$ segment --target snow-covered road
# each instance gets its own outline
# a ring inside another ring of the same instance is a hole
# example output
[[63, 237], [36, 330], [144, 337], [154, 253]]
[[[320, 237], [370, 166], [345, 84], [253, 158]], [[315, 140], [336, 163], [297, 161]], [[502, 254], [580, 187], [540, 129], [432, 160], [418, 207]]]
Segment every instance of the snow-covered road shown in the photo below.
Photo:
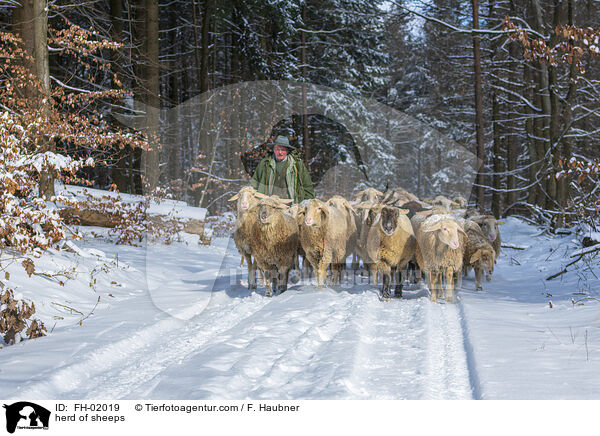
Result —
[[600, 391], [599, 283], [590, 263], [556, 281], [544, 280], [554, 271], [560, 271], [570, 258], [565, 255], [568, 246], [577, 246], [570, 236], [548, 237], [525, 223], [511, 218], [503, 229], [507, 242], [528, 248], [502, 251], [492, 281], [484, 283], [484, 290], [476, 293], [472, 275], [464, 279], [456, 304], [430, 303], [426, 289], [404, 290], [403, 299], [381, 302], [378, 288], [358, 278], [354, 284], [319, 290], [307, 283], [292, 284], [286, 293], [265, 299], [264, 287], [252, 292], [245, 288], [246, 269], [241, 267], [231, 239], [214, 238], [211, 247], [187, 241], [169, 245], [154, 244], [146, 248], [117, 246], [107, 238], [90, 237], [78, 242], [84, 255], [57, 251], [36, 260], [36, 270], [52, 272], [77, 267], [78, 273], [63, 286], [43, 276], [28, 277], [17, 262], [9, 268], [11, 286], [36, 302], [37, 314], [52, 332], [46, 337], [0, 349], [0, 389], [6, 398], [17, 399], [461, 399], [597, 399]]
[[[113, 399], [121, 398], [256, 399], [468, 399], [473, 397], [459, 308], [450, 304], [431, 305], [424, 290], [406, 291], [403, 299], [384, 303], [380, 301], [378, 287], [361, 284], [350, 289], [319, 290], [309, 285], [293, 285], [285, 294], [266, 299], [261, 291], [250, 293], [229, 274], [234, 274], [240, 257], [229, 252], [224, 259], [208, 303], [201, 301], [200, 314], [187, 321], [163, 315], [157, 322], [99, 328], [98, 336], [111, 336], [115, 339], [99, 346], [83, 347], [41, 381], [30, 381], [19, 387], [18, 398]], [[151, 304], [137, 304], [132, 301], [126, 305], [150, 311]], [[100, 314], [97, 319], [87, 321], [87, 325], [103, 321]]]

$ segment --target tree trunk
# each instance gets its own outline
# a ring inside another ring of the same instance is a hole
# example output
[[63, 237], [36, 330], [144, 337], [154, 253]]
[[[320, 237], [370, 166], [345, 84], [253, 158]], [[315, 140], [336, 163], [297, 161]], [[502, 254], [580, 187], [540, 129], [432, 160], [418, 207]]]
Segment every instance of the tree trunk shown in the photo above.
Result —
[[[572, 108], [575, 103], [575, 95], [577, 88], [577, 67], [575, 62], [571, 62], [569, 69], [569, 85], [562, 118], [564, 123], [565, 134], [569, 130], [572, 120]], [[558, 198], [561, 209], [565, 210], [567, 206], [569, 195], [568, 189], [569, 183], [568, 178], [564, 177], [558, 181]], [[573, 145], [572, 144], [573, 140], [563, 136], [560, 157], [564, 162], [568, 162], [571, 157]], [[569, 25], [574, 26], [574, 21], [573, 17], [574, 9], [573, 0], [568, 0], [568, 14], [567, 21]]]
[[[516, 137], [519, 126], [514, 120], [508, 120], [507, 124], [508, 126], [506, 146], [507, 160], [507, 203], [509, 208], [513, 206], [518, 201], [517, 192], [517, 178], [516, 174], [518, 163], [519, 148], [516, 142]], [[515, 40], [509, 43], [509, 52], [512, 59], [519, 59], [519, 51], [518, 44]], [[516, 73], [518, 70], [518, 63], [513, 61], [513, 68], [510, 69]], [[518, 86], [510, 85], [511, 90], [516, 93], [519, 93]], [[509, 115], [512, 119], [515, 116]], [[512, 9], [510, 13], [515, 13]]]
[[144, 154], [144, 160], [143, 164], [146, 187], [150, 193], [158, 186], [159, 174], [159, 110], [160, 106], [159, 95], [159, 45], [158, 0], [145, 0], [146, 12], [146, 58], [144, 79], [146, 95], [145, 103], [147, 108], [146, 119], [146, 131], [148, 139], [148, 149]]
[[[48, 5], [46, 0], [34, 0], [33, 5], [33, 24], [35, 73], [41, 84], [40, 112], [44, 115], [49, 115], [50, 107], [50, 81], [49, 62], [48, 41], [47, 37], [48, 31]], [[39, 192], [41, 196], [49, 198], [55, 195], [54, 185], [55, 177], [53, 171], [49, 171], [42, 169], [40, 176]], [[42, 137], [38, 149], [43, 152], [51, 150], [51, 145], [48, 138]]]
[[[128, 154], [130, 151], [130, 147], [120, 147], [117, 145], [114, 151], [116, 159], [115, 164], [111, 167], [112, 175], [112, 181], [116, 184], [117, 188], [120, 192], [129, 192], [127, 173]], [[123, 5], [122, 0], [110, 0], [111, 38], [113, 42], [123, 43]], [[115, 79], [114, 74], [122, 81], [123, 75], [123, 67], [122, 69], [123, 59], [121, 49], [111, 51], [111, 68], [113, 75], [111, 78], [111, 89], [121, 89]], [[119, 123], [114, 116], [114, 114], [119, 114], [123, 112], [120, 108], [123, 104], [122, 99], [113, 99], [112, 103], [111, 112], [113, 115], [113, 122], [116, 126]]]
[[[502, 167], [502, 157], [500, 140], [500, 105], [497, 96], [497, 91], [492, 85], [492, 119], [493, 141], [493, 171], [492, 184], [493, 188], [491, 209], [494, 216], [499, 218], [502, 214], [501, 190], [502, 179], [501, 175]], [[490, 63], [493, 69], [494, 75], [499, 74], [499, 69], [494, 67], [494, 62], [497, 55], [498, 47], [498, 40], [494, 39], [491, 43]], [[494, 9], [495, 3], [493, 0], [489, 0], [489, 16], [491, 20], [497, 20], [496, 14]]]
[[[551, 122], [552, 110], [549, 87], [549, 76], [548, 67], [545, 62], [535, 62], [539, 71], [538, 78], [538, 87], [537, 92], [540, 97], [544, 119], [542, 127], [542, 137], [544, 138], [543, 149], [538, 151], [538, 156], [544, 157], [544, 162], [542, 162], [542, 172], [540, 176], [543, 180], [541, 187], [544, 197], [539, 203], [540, 207], [545, 208], [549, 200], [554, 198], [552, 194], [554, 182], [546, 177], [549, 173], [548, 167], [551, 163], [550, 149], [552, 142]], [[543, 21], [542, 11], [539, 0], [532, 0], [535, 25], [535, 30], [542, 34], [545, 31]]]
[[[33, 58], [34, 56], [34, 33], [32, 32], [33, 14], [33, 0], [21, 0], [21, 7], [14, 9], [13, 16], [14, 31], [22, 40], [24, 44], [24, 51]], [[25, 93], [26, 97], [31, 101], [34, 101], [36, 93], [34, 87], [30, 85], [26, 88]], [[35, 68], [33, 63], [26, 60], [25, 61], [24, 67], [28, 69], [31, 73], [35, 73]]]
[[[477, 158], [482, 162], [477, 175], [476, 183], [478, 185], [476, 190], [477, 194], [477, 203], [481, 209], [484, 205], [484, 170], [485, 154], [483, 133], [484, 135], [483, 116], [482, 87], [481, 80], [481, 68], [480, 45], [480, 39], [478, 35], [473, 34], [474, 68], [475, 93], [476, 125]], [[472, 0], [473, 16], [473, 29], [479, 29], [478, 0]]]
[[201, 59], [200, 82], [200, 92], [205, 94], [209, 89], [209, 66], [210, 26], [214, 0], [205, 0], [204, 11], [202, 19], [202, 44]]
[[[309, 137], [309, 127], [308, 125], [309, 119], [307, 111], [307, 95], [306, 84], [308, 80], [307, 74], [306, 41], [306, 32], [301, 30], [301, 58], [303, 82], [302, 89], [302, 109], [303, 111], [302, 122], [304, 157], [305, 164], [307, 168], [311, 158], [311, 153]], [[303, 28], [306, 28], [306, 5], [304, 2], [301, 9]]]

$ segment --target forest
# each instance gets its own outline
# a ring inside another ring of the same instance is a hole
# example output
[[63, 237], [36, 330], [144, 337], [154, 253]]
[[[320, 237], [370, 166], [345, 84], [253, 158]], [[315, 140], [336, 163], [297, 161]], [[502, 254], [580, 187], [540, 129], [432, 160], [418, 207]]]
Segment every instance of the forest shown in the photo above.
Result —
[[[600, 268], [600, 0], [0, 0], [0, 391], [10, 400], [134, 400], [197, 400], [244, 401], [247, 406], [270, 400], [411, 399], [597, 399], [600, 391]], [[577, 403], [572, 413], [562, 402], [548, 420], [548, 404], [533, 412], [520, 403], [501, 421], [494, 402], [489, 415], [456, 413], [456, 408], [422, 403], [423, 416], [403, 409], [402, 428], [455, 425], [458, 431], [514, 425], [520, 412], [537, 433], [585, 431], [589, 414]], [[336, 432], [374, 425], [364, 409], [352, 414], [345, 403], [338, 419], [320, 406], [326, 417], [269, 415], [297, 424], [330, 423]], [[256, 424], [258, 413], [222, 413], [218, 433], [235, 421], [246, 435]], [[196, 426], [213, 422], [207, 415], [154, 413], [170, 432], [187, 417]], [[63, 434], [73, 410], [51, 407]], [[132, 415], [157, 430], [149, 414], [128, 405]], [[25, 407], [14, 417], [31, 428], [34, 415]], [[285, 154], [282, 159], [261, 160], [271, 152]], [[126, 425], [140, 427], [128, 415]]]
[[554, 230], [580, 221], [595, 226], [600, 200], [598, 186], [600, 117], [599, 4], [591, 0], [496, 0], [464, 2], [453, 0], [296, 0], [290, 1], [220, 0], [104, 0], [80, 2], [33, 0], [4, 0], [0, 2], [1, 49], [0, 78], [0, 144], [3, 156], [2, 211], [6, 226], [4, 236], [11, 246], [19, 243], [12, 235], [23, 218], [41, 224], [46, 234], [30, 246], [42, 246], [61, 237], [61, 228], [39, 199], [53, 197], [55, 180], [127, 193], [144, 193], [182, 200], [216, 214], [231, 209], [225, 199], [247, 183], [271, 136], [286, 134], [309, 169], [318, 194], [335, 191], [344, 195], [369, 186], [382, 190], [402, 186], [422, 197], [434, 192], [467, 197], [470, 205], [499, 217], [517, 214]]

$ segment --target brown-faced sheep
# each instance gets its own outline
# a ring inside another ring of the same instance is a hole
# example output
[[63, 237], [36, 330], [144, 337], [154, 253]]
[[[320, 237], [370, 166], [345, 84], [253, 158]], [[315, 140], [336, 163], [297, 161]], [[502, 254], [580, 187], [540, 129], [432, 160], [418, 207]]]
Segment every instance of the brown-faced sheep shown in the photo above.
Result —
[[272, 293], [272, 287], [280, 293], [284, 292], [287, 288], [289, 270], [292, 266], [298, 245], [298, 226], [293, 217], [283, 212], [288, 208], [277, 196], [264, 198], [248, 212], [255, 217], [251, 232], [250, 247], [257, 264], [265, 276], [266, 286], [265, 296], [271, 297]]
[[346, 248], [348, 236], [346, 216], [337, 208], [317, 199], [310, 199], [302, 215], [304, 219], [300, 222], [300, 243], [316, 274], [317, 285], [320, 289], [325, 283], [327, 267], [331, 264], [332, 273], [332, 280], [334, 284], [338, 283], [341, 275], [341, 265], [345, 262]]
[[[501, 249], [501, 236], [498, 225], [502, 225], [505, 223], [497, 220], [494, 216], [490, 215], [478, 215], [472, 216], [469, 219], [477, 223], [480, 227], [485, 236], [487, 237], [491, 244], [494, 250], [495, 254], [495, 261], [498, 257]], [[486, 278], [488, 281], [491, 279], [491, 275], [486, 274]]]
[[371, 267], [371, 275], [376, 277], [377, 270], [382, 272], [382, 296], [385, 300], [391, 297], [391, 284], [394, 279], [396, 283], [395, 290], [395, 297], [402, 297], [402, 285], [405, 277], [404, 268], [414, 255], [415, 239], [410, 221], [406, 215], [408, 210], [381, 204], [364, 204], [356, 207], [367, 209], [369, 214], [368, 220], [370, 225], [363, 235], [362, 243], [365, 254], [365, 260]]
[[495, 255], [493, 247], [482, 231], [478, 224], [467, 219], [464, 223], [464, 229], [466, 234], [465, 241], [465, 245], [463, 261], [463, 274], [467, 275], [472, 266], [475, 271], [476, 291], [482, 290], [482, 282], [483, 272], [485, 271], [487, 275], [491, 277], [495, 262]]
[[253, 260], [250, 245], [251, 230], [254, 223], [255, 217], [248, 214], [248, 211], [257, 205], [261, 198], [266, 195], [258, 193], [255, 189], [250, 186], [245, 186], [236, 194], [229, 199], [229, 201], [237, 201], [236, 208], [236, 221], [233, 236], [235, 244], [242, 257], [242, 264], [245, 259], [248, 266], [248, 289], [256, 289], [256, 264]]
[[464, 247], [464, 243], [458, 235], [465, 232], [453, 215], [445, 214], [434, 214], [421, 221], [418, 214], [413, 217], [413, 222], [416, 226], [415, 236], [417, 243], [415, 250], [415, 257], [420, 268], [427, 276], [427, 282], [431, 293], [430, 298], [432, 302], [437, 301], [438, 294], [442, 297], [442, 284], [445, 280], [445, 301], [454, 302], [454, 277], [462, 271]]

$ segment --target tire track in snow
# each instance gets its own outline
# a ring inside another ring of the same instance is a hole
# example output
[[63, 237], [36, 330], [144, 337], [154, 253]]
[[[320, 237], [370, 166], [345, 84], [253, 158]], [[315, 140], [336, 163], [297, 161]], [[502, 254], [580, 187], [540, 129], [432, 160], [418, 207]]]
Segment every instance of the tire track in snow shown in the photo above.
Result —
[[426, 353], [425, 342], [425, 311], [422, 299], [407, 299], [382, 302], [377, 297], [379, 289], [366, 304], [361, 316], [355, 320], [353, 335], [356, 345], [350, 375], [341, 382], [347, 391], [346, 398], [359, 399], [419, 399], [424, 377], [423, 362]]
[[274, 304], [250, 317], [240, 329], [226, 333], [215, 342], [197, 350], [184, 364], [184, 368], [172, 368], [171, 374], [164, 374], [157, 391], [151, 394], [163, 397], [174, 389], [176, 373], [181, 370], [185, 373], [194, 368], [196, 384], [188, 389], [187, 397], [208, 399], [273, 398], [305, 398], [312, 392], [319, 391], [327, 381], [328, 360], [323, 354], [333, 342], [338, 332], [344, 328], [354, 300], [330, 290], [316, 291], [311, 287], [288, 291], [287, 300], [276, 298]]
[[[229, 300], [225, 306], [219, 303], [209, 305], [203, 313], [196, 318], [188, 322], [173, 318], [169, 318], [139, 330], [127, 338], [102, 347], [80, 358], [78, 362], [67, 366], [55, 372], [48, 380], [28, 386], [19, 394], [19, 398], [115, 398], [120, 398], [141, 382], [146, 381], [172, 363], [179, 360], [192, 349], [206, 342], [223, 331], [231, 328], [256, 312], [272, 301], [254, 293], [251, 297]], [[202, 330], [190, 339], [189, 331], [196, 329]]]
[[465, 347], [465, 343], [458, 304], [430, 303], [427, 307], [427, 349], [426, 378], [424, 398], [429, 400], [450, 399], [473, 399], [473, 392]]

